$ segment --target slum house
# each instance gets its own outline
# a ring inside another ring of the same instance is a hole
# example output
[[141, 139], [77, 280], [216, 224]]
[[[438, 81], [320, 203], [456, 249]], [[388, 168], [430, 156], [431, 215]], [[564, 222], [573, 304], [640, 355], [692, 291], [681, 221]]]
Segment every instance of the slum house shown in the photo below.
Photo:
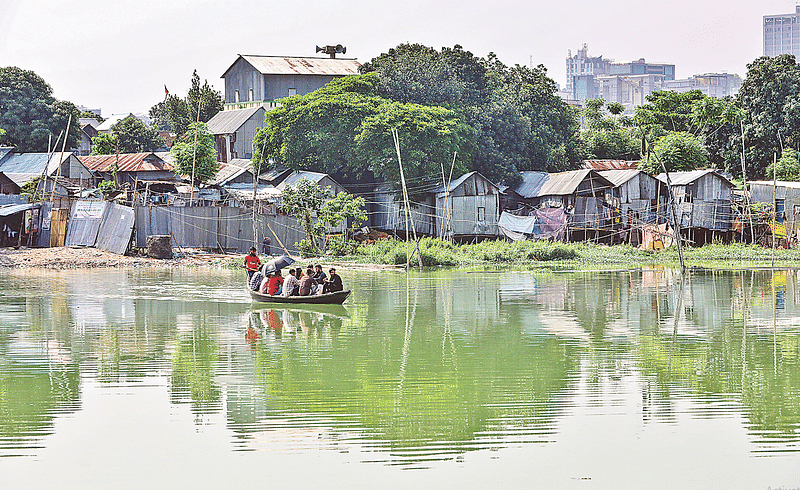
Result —
[[[711, 242], [716, 237], [720, 236], [725, 240], [729, 240], [733, 226], [732, 195], [733, 185], [728, 179], [711, 169], [680, 172], [670, 172], [669, 177], [672, 187], [672, 192], [675, 198], [676, 210], [683, 237], [690, 239], [693, 244], [699, 246]], [[656, 177], [661, 182], [667, 183], [666, 175], [662, 173]]]
[[667, 218], [669, 196], [666, 184], [651, 176], [639, 170], [605, 170], [598, 173], [611, 182], [615, 186], [606, 194], [606, 201], [612, 209], [612, 226], [618, 233], [612, 238], [612, 242], [619, 241], [622, 237], [621, 233], [625, 230], [650, 224], [655, 225], [663, 223]]
[[11, 151], [5, 153], [0, 162], [0, 171], [20, 189], [35, 179], [44, 177], [37, 187], [37, 192], [51, 193], [55, 187], [57, 196], [63, 197], [80, 192], [81, 190], [94, 187], [96, 179], [92, 172], [75, 156], [70, 152], [42, 153], [18, 153]]
[[259, 106], [242, 109], [233, 109], [220, 111], [208, 121], [208, 128], [214, 139], [215, 148], [217, 152], [219, 161], [226, 163], [234, 159], [251, 159], [254, 154], [253, 141], [259, 128], [264, 126], [265, 109]]
[[436, 197], [434, 193], [413, 194], [409, 196], [410, 202], [409, 210], [410, 218], [408, 227], [406, 227], [406, 208], [404, 204], [402, 191], [389, 183], [376, 184], [374, 191], [362, 196], [367, 200], [368, 227], [402, 237], [411, 236], [412, 229], [418, 235], [436, 236]]
[[784, 224], [789, 237], [796, 236], [800, 225], [800, 182], [782, 181], [748, 181], [751, 203], [763, 203], [768, 204], [771, 209], [774, 204], [776, 210], [775, 219], [777, 223]]
[[442, 186], [434, 191], [436, 201], [436, 220], [434, 232], [435, 236], [452, 238], [458, 241], [467, 241], [490, 237], [497, 237], [499, 233], [497, 226], [500, 210], [500, 192], [498, 186], [493, 183], [477, 172], [470, 172], [452, 181], [446, 188]]
[[278, 106], [279, 99], [289, 96], [308, 94], [324, 86], [335, 78], [358, 74], [359, 64], [355, 59], [337, 58], [301, 57], [248, 55], [240, 55], [221, 77], [225, 80], [225, 112], [232, 109], [245, 109], [253, 107], [262, 107], [268, 110]]
[[152, 152], [139, 153], [83, 156], [79, 157], [86, 167], [98, 174], [105, 180], [116, 182], [118, 187], [128, 184], [132, 186], [138, 183], [146, 186], [148, 182], [168, 181], [173, 182], [180, 182], [180, 177], [173, 172], [172, 166], [163, 161], [158, 155]]
[[76, 150], [78, 155], [85, 156], [91, 154], [92, 144], [91, 139], [99, 134], [97, 130], [100, 124], [95, 118], [79, 118], [79, 125], [81, 130], [79, 146]]
[[[561, 210], [561, 217], [555, 216], [548, 212], [547, 221], [552, 222], [560, 220], [565, 224], [569, 240], [578, 241], [591, 239], [598, 240], [609, 238], [612, 230], [610, 213], [605, 202], [605, 193], [615, 186], [596, 171], [589, 169], [584, 169], [558, 173], [522, 172], [522, 181], [512, 189], [524, 202], [518, 203], [532, 210], [533, 215], [539, 210], [550, 209]], [[507, 207], [515, 203], [506, 203]]]

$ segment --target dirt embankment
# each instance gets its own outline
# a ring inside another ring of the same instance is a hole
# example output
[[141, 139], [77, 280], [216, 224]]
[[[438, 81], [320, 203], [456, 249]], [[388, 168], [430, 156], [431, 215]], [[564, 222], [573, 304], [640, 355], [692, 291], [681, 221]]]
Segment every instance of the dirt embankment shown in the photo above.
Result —
[[[14, 249], [16, 248], [0, 248], [0, 268], [46, 268], [56, 270], [94, 268], [137, 267], [205, 267], [234, 268], [243, 267], [243, 254], [218, 254], [192, 249], [183, 249], [182, 253], [171, 259], [158, 259], [140, 255], [124, 256], [94, 248], [84, 247], [26, 248]], [[398, 270], [398, 266], [393, 266], [333, 261], [329, 258], [319, 258], [303, 259], [295, 256], [296, 264], [305, 267], [309, 264], [321, 263], [325, 268], [333, 266], [343, 269], [366, 270]], [[262, 257], [262, 262], [270, 258]]]
[[156, 259], [143, 256], [124, 256], [93, 248], [71, 247], [43, 248], [23, 248], [18, 249], [10, 248], [0, 248], [0, 268], [33, 268], [68, 269], [115, 267], [137, 267], [141, 266], [154, 267], [199, 266], [222, 266], [236, 260], [238, 256], [210, 254], [201, 252], [187, 253], [179, 257], [168, 259]]

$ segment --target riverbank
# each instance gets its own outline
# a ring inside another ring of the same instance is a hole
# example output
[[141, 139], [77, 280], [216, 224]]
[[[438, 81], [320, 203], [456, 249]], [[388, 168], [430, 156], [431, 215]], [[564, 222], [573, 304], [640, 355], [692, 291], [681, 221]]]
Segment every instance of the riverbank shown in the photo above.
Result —
[[[573, 269], [605, 270], [647, 265], [680, 266], [677, 250], [673, 248], [657, 252], [647, 251], [625, 245], [570, 244], [546, 242], [486, 242], [464, 245], [454, 245], [440, 240], [424, 239], [420, 243], [424, 267], [444, 266], [468, 268], [526, 268], [546, 270]], [[12, 269], [43, 268], [57, 270], [99, 268], [138, 267], [206, 267], [236, 269], [242, 268], [242, 254], [216, 254], [200, 250], [186, 249], [171, 259], [156, 259], [141, 255], [122, 256], [94, 248], [76, 247], [41, 248], [0, 248], [0, 268]], [[402, 270], [406, 260], [406, 244], [398, 241], [385, 241], [369, 245], [361, 245], [354, 254], [340, 257], [295, 258], [300, 264], [315, 263], [349, 269], [366, 270]], [[731, 267], [761, 267], [771, 265], [773, 250], [741, 243], [690, 248], [684, 251], [686, 265], [690, 267], [726, 268]], [[800, 267], [800, 249], [786, 250], [778, 248], [775, 252], [775, 265], [782, 267]], [[416, 268], [418, 262], [415, 255], [411, 265]]]

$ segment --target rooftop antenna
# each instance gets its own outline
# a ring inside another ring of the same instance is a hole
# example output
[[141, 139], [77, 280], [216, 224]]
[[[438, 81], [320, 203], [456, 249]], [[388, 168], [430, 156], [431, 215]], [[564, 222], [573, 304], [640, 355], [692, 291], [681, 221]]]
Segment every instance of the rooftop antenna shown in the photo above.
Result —
[[336, 45], [326, 45], [322, 47], [316, 45], [316, 51], [317, 53], [321, 52], [329, 55], [332, 60], [336, 57], [336, 54], [346, 54], [346, 47], [340, 44]]

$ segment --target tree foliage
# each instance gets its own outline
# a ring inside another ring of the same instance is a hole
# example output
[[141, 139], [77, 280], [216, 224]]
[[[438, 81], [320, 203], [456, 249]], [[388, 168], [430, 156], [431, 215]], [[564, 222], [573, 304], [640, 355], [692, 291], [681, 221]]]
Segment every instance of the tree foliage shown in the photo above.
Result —
[[221, 93], [210, 86], [205, 79], [202, 85], [196, 70], [194, 70], [191, 80], [191, 86], [186, 97], [182, 98], [171, 94], [166, 96], [164, 100], [154, 105], [150, 110], [149, 114], [159, 129], [171, 131], [178, 137], [183, 136], [188, 130], [191, 124], [199, 119], [200, 122], [207, 122], [215, 115], [223, 109], [224, 103]]
[[112, 125], [110, 134], [101, 134], [92, 138], [92, 154], [137, 153], [155, 151], [165, 145], [156, 128], [148, 127], [140, 120], [132, 115]]
[[800, 162], [798, 159], [798, 153], [795, 149], [786, 148], [783, 152], [781, 157], [777, 162], [771, 163], [767, 166], [765, 178], [770, 179], [776, 178], [777, 180], [788, 181], [800, 181]]
[[640, 163], [638, 168], [652, 175], [657, 175], [663, 171], [661, 164], [662, 162], [668, 172], [679, 171], [687, 171], [704, 168], [708, 165], [709, 153], [700, 139], [684, 131], [674, 131], [668, 133], [657, 140], [652, 150], [647, 154], [647, 158]]
[[747, 65], [748, 73], [736, 98], [738, 104], [746, 114], [744, 125], [744, 136], [748, 174], [752, 171], [757, 176], [765, 176], [765, 170], [772, 161], [775, 154], [781, 154], [782, 148], [797, 148], [800, 144], [800, 86], [800, 68], [793, 55], [781, 55], [773, 58], [761, 57]]
[[52, 88], [42, 78], [32, 71], [21, 69], [17, 67], [0, 68], [0, 127], [5, 131], [0, 136], [0, 146], [14, 146], [20, 152], [47, 152], [49, 140], [55, 146], [56, 138], [65, 131], [70, 115], [72, 119], [67, 136], [67, 148], [75, 147], [80, 138], [79, 113], [75, 105], [69, 102], [55, 99], [52, 94]]
[[585, 106], [583, 114], [588, 128], [581, 134], [587, 158], [593, 159], [637, 160], [641, 158], [641, 141], [637, 129], [633, 127], [629, 117], [618, 117], [624, 110], [624, 105], [617, 103], [606, 104], [603, 99], [590, 99], [585, 101]]
[[[318, 183], [305, 179], [301, 179], [293, 186], [289, 186], [283, 192], [281, 198], [281, 205], [288, 214], [296, 216], [306, 235], [306, 239], [301, 243], [295, 244], [307, 254], [318, 254], [324, 246], [323, 239], [330, 229], [338, 227], [341, 223], [350, 220], [352, 224], [351, 229], [360, 225], [366, 218], [364, 211], [365, 200], [360, 197], [355, 197], [345, 192], [340, 192], [335, 197], [329, 187], [321, 188]], [[323, 241], [323, 247], [319, 246]]]
[[219, 168], [213, 137], [208, 130], [208, 126], [204, 123], [192, 123], [180, 141], [171, 148], [170, 153], [173, 158], [175, 172], [180, 175], [190, 176], [194, 175], [194, 185], [205, 182], [215, 176]]

